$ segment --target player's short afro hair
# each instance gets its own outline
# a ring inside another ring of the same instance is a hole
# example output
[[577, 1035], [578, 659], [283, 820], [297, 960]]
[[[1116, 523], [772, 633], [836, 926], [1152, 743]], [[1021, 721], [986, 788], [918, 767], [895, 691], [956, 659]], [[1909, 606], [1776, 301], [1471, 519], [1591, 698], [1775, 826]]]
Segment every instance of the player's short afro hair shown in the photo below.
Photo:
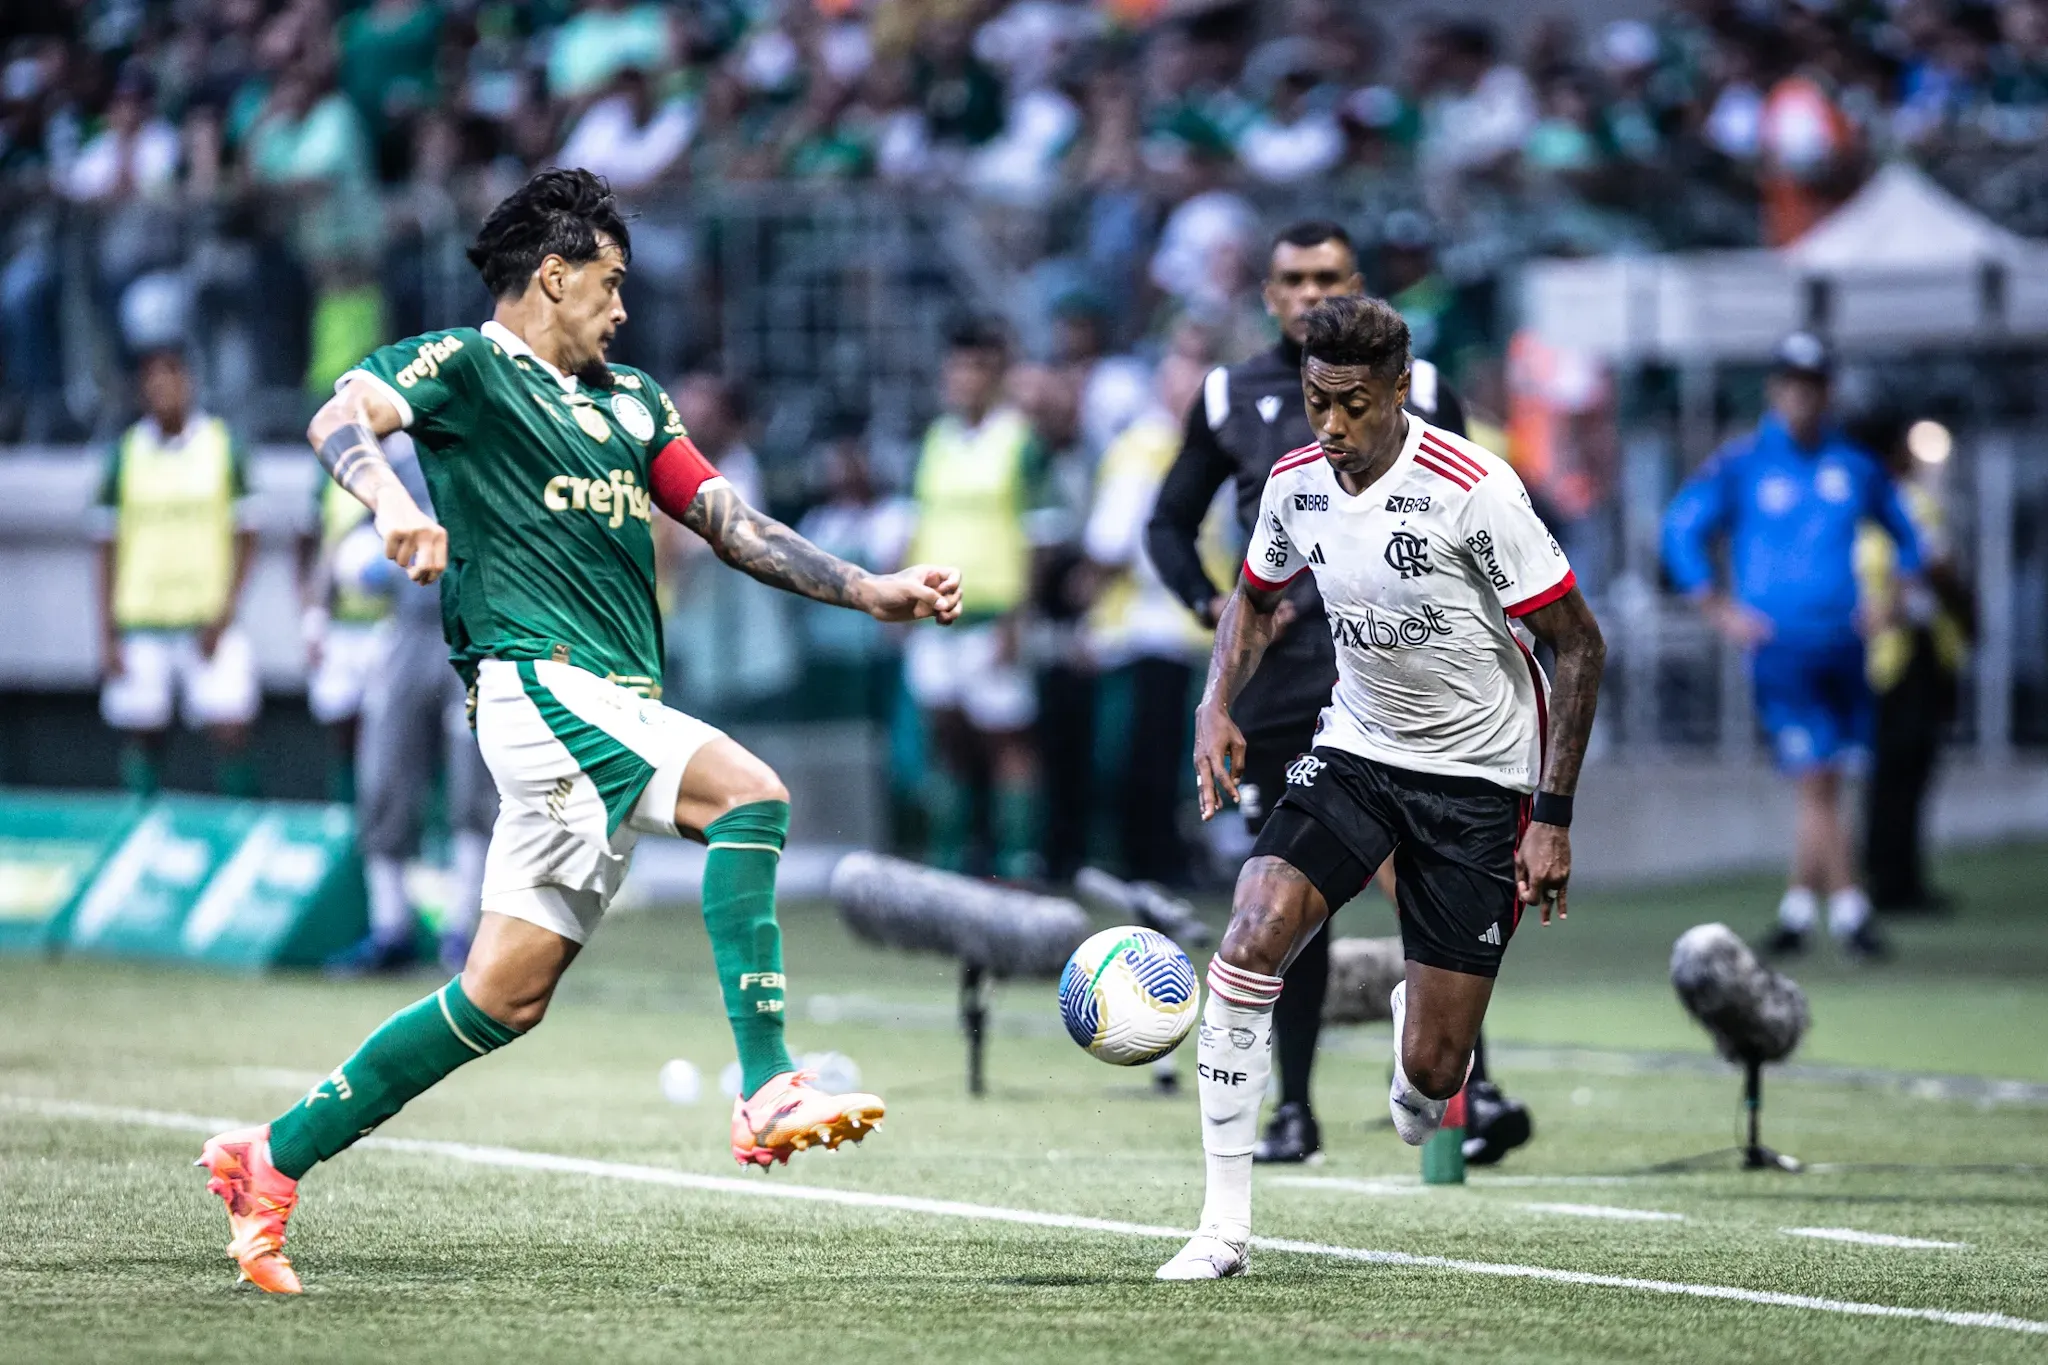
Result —
[[1408, 326], [1399, 312], [1383, 299], [1366, 296], [1337, 296], [1322, 301], [1303, 315], [1303, 355], [1333, 365], [1366, 367], [1380, 380], [1395, 380], [1408, 369], [1411, 359], [1411, 340]]
[[578, 265], [596, 259], [600, 252], [599, 233], [610, 237], [629, 261], [631, 257], [630, 237], [624, 219], [606, 179], [587, 170], [553, 168], [539, 172], [492, 210], [466, 253], [495, 299], [517, 298], [545, 257], [553, 254]]

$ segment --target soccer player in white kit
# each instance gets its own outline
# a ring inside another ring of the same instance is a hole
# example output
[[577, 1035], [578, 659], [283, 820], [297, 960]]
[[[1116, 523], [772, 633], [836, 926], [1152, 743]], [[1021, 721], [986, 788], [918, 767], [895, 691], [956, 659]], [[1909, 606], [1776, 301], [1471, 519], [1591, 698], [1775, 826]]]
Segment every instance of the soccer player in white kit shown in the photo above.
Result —
[[[1339, 677], [1310, 751], [1288, 767], [1286, 788], [1237, 881], [1231, 924], [1210, 966], [1197, 1051], [1207, 1190], [1198, 1233], [1157, 1275], [1163, 1279], [1223, 1279], [1248, 1269], [1252, 1153], [1270, 1066], [1271, 1015], [1288, 961], [1393, 853], [1407, 978], [1393, 993], [1396, 1045], [1390, 1112], [1403, 1141], [1419, 1146], [1435, 1131], [1465, 1078], [1501, 959], [1526, 904], [1564, 918], [1572, 799], [1591, 726], [1604, 657], [1604, 641], [1561, 549], [1536, 515], [1514, 470], [1493, 454], [1402, 411], [1411, 362], [1408, 326], [1385, 301], [1353, 296], [1328, 299], [1307, 315], [1302, 388], [1315, 443], [1277, 462], [1268, 480], [1241, 579], [1220, 620], [1197, 724], [1194, 760], [1204, 819], [1235, 795], [1246, 744], [1228, 709], [1272, 639], [1285, 584], [1301, 572], [1314, 572], [1335, 641]], [[1550, 688], [1521, 635], [1525, 629], [1556, 652], [1556, 679]]]

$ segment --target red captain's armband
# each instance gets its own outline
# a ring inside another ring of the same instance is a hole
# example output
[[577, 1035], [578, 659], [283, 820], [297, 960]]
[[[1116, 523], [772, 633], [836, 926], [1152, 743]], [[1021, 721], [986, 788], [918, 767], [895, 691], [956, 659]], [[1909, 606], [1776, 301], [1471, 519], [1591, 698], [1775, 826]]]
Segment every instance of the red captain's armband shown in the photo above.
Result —
[[686, 435], [673, 439], [655, 455], [650, 467], [650, 490], [654, 504], [671, 517], [680, 520], [706, 481], [721, 476]]

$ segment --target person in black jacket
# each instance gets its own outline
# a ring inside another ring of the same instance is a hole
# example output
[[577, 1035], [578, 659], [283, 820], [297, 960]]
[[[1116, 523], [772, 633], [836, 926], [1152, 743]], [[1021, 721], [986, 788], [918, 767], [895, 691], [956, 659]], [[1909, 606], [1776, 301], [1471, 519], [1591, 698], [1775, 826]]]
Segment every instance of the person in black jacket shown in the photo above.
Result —
[[[1268, 473], [1280, 456], [1314, 443], [1301, 390], [1300, 318], [1326, 297], [1364, 293], [1353, 243], [1339, 223], [1314, 219], [1289, 226], [1274, 242], [1263, 296], [1283, 335], [1272, 349], [1240, 364], [1213, 369], [1188, 417], [1182, 450], [1163, 481], [1147, 531], [1146, 547], [1160, 578], [1213, 628], [1228, 598], [1203, 569], [1196, 543], [1200, 524], [1219, 486], [1234, 479], [1240, 525], [1254, 524]], [[1284, 786], [1285, 765], [1310, 748], [1318, 719], [1336, 679], [1335, 651], [1312, 574], [1297, 577], [1280, 612], [1282, 630], [1232, 709], [1247, 737], [1246, 769], [1239, 783], [1240, 809], [1250, 831], [1256, 834]], [[1320, 1153], [1320, 1138], [1310, 1099], [1310, 1081], [1329, 975], [1328, 933], [1311, 938], [1284, 974], [1286, 986], [1275, 1009], [1274, 1034], [1282, 1099], [1254, 1156], [1260, 1162], [1302, 1162]], [[1531, 1134], [1526, 1108], [1500, 1094], [1487, 1078], [1483, 1038], [1475, 1055], [1468, 1098], [1467, 1159], [1481, 1165], [1497, 1160]], [[1430, 361], [1414, 360], [1407, 407], [1430, 423], [1463, 435], [1463, 406]], [[1379, 872], [1380, 887], [1392, 902], [1391, 866]]]

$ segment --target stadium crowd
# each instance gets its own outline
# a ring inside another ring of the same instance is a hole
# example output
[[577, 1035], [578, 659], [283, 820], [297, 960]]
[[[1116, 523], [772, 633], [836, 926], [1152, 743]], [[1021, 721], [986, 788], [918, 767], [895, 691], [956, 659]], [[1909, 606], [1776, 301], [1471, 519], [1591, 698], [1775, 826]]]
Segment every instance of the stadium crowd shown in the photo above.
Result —
[[1262, 326], [1255, 300], [1262, 218], [1339, 205], [1361, 239], [1446, 245], [1446, 271], [1404, 307], [1465, 315], [1432, 348], [1453, 378], [1485, 392], [1466, 364], [1503, 349], [1489, 280], [1520, 253], [1787, 241], [1848, 193], [1877, 159], [1903, 153], [1954, 170], [1978, 153], [2021, 155], [2048, 134], [2048, 5], [2041, 0], [1690, 0], [1586, 33], [1559, 19], [1525, 26], [1514, 49], [1484, 20], [1419, 18], [1396, 25], [1334, 0], [1292, 0], [1284, 6], [1120, 0], [847, 0], [659, 4], [620, 0], [17, 0], [0, 15], [0, 201], [10, 206], [0, 298], [6, 324], [0, 433], [45, 437], [77, 420], [49, 399], [71, 377], [55, 321], [65, 233], [43, 209], [60, 199], [93, 214], [92, 297], [129, 340], [225, 277], [166, 279], [202, 215], [207, 239], [261, 241], [238, 287], [273, 317], [252, 322], [259, 362], [287, 356], [315, 391], [376, 340], [447, 322], [419, 294], [419, 240], [473, 220], [535, 167], [587, 165], [644, 203], [672, 190], [866, 182], [960, 195], [986, 212], [1045, 214], [1058, 228], [1003, 243], [1045, 307], [1074, 295], [1093, 299], [1118, 342], [1163, 337], [1186, 315], [1212, 323], [1223, 350], [1243, 352]]

